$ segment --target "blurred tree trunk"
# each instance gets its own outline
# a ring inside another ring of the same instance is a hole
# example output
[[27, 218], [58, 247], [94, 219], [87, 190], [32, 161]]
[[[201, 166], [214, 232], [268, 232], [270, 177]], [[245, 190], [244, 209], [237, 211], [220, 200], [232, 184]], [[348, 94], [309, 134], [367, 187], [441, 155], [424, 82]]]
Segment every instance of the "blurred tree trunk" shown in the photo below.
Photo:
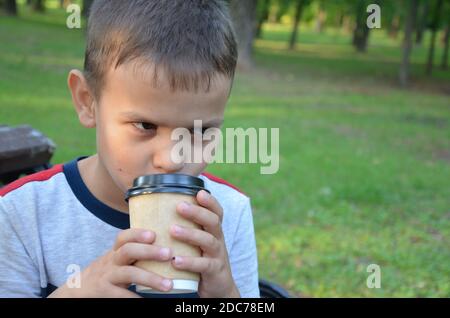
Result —
[[16, 0], [5, 0], [4, 5], [5, 12], [9, 15], [16, 16], [17, 16], [17, 9]]
[[294, 19], [294, 23], [289, 43], [289, 49], [292, 50], [295, 48], [295, 45], [297, 41], [298, 28], [302, 13], [305, 2], [305, 0], [297, 0], [296, 5], [296, 7]]
[[326, 19], [326, 13], [324, 9], [324, 4], [323, 0], [319, 2], [319, 11], [316, 20], [316, 32], [321, 33], [323, 32], [324, 27]]
[[397, 37], [400, 26], [400, 18], [398, 15], [394, 15], [389, 25], [389, 29], [388, 33], [389, 37], [396, 39]]
[[83, 3], [82, 14], [84, 17], [88, 17], [90, 8], [92, 5], [94, 1], [95, 0], [83, 0]]
[[272, 1], [270, 8], [269, 6], [269, 14], [268, 19], [269, 23], [276, 23], [276, 15], [277, 13], [275, 9], [273, 9], [274, 5]]
[[44, 2], [44, 0], [34, 0], [32, 3], [32, 7], [34, 11], [43, 12], [45, 11]]
[[348, 34], [352, 33], [354, 29], [352, 25], [351, 17], [347, 15], [344, 15], [343, 20], [343, 27], [344, 33], [348, 33]]
[[337, 18], [336, 16], [337, 21], [336, 23], [339, 29], [342, 29], [344, 24], [344, 20], [345, 14], [342, 12], [340, 12], [337, 16]]
[[420, 45], [422, 43], [424, 31], [426, 30], [427, 22], [429, 11], [429, 0], [424, 0], [426, 1], [422, 1], [421, 8], [421, 13], [417, 23], [416, 37], [415, 42]]
[[270, 0], [261, 0], [263, 1], [259, 1], [259, 2], [262, 7], [259, 13], [259, 15], [256, 30], [256, 38], [261, 38], [262, 34], [262, 26], [264, 22], [268, 19], [269, 15], [270, 4]]
[[433, 16], [431, 28], [432, 33], [429, 50], [428, 54], [428, 58], [426, 68], [426, 74], [431, 76], [432, 72], [434, 55], [436, 36], [440, 23], [440, 18], [443, 4], [443, 0], [438, 0], [436, 4]]
[[364, 0], [358, 0], [356, 7], [356, 26], [354, 30], [353, 37], [353, 44], [357, 50], [357, 51], [362, 52], [366, 52], [367, 48], [368, 41], [370, 29], [367, 27], [366, 20], [367, 22], [366, 13], [366, 6]]
[[230, 11], [234, 25], [234, 28], [236, 33], [238, 48], [238, 69], [245, 70], [251, 68], [253, 64], [252, 54], [253, 42], [255, 34], [256, 24], [256, 8], [257, 0], [230, 0]]
[[417, 16], [418, 0], [409, 0], [409, 11], [406, 18], [405, 25], [405, 30], [403, 48], [403, 56], [399, 74], [400, 85], [404, 88], [408, 86], [409, 82], [410, 66], [410, 56], [412, 48], [412, 42], [413, 32]]
[[444, 70], [447, 70], [448, 68], [448, 61], [449, 43], [450, 24], [450, 22], [448, 22], [445, 30], [444, 41], [444, 48], [442, 58], [441, 68]]

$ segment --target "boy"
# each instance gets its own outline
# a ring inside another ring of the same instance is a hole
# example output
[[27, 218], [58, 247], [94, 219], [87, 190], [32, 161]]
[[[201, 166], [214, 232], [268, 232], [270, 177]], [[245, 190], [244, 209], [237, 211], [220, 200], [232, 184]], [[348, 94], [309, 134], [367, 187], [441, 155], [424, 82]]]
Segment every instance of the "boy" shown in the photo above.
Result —
[[[174, 267], [200, 273], [199, 297], [259, 297], [256, 248], [250, 202], [248, 198], [223, 180], [202, 172], [207, 163], [176, 163], [170, 159], [174, 143], [170, 134], [178, 127], [193, 127], [194, 120], [202, 120], [203, 128], [222, 126], [225, 107], [232, 84], [237, 57], [236, 46], [229, 17], [223, 3], [219, 1], [183, 0], [132, 0], [96, 0], [91, 9], [88, 25], [84, 72], [73, 70], [69, 73], [68, 82], [73, 102], [81, 124], [88, 128], [96, 128], [97, 153], [18, 180], [0, 190], [0, 297], [140, 297], [133, 290], [133, 284], [145, 285], [160, 291], [172, 289], [172, 280], [132, 266], [136, 260], [171, 261]], [[201, 177], [212, 194], [202, 191], [197, 194], [198, 206], [178, 206], [178, 213], [202, 226], [201, 230], [172, 227], [171, 236], [198, 247], [202, 250], [202, 257], [192, 258], [175, 255], [166, 247], [153, 245], [154, 232], [129, 228], [128, 207], [123, 195], [137, 176], [154, 173], [183, 173]], [[66, 283], [78, 266], [81, 270], [80, 285], [74, 288]]]

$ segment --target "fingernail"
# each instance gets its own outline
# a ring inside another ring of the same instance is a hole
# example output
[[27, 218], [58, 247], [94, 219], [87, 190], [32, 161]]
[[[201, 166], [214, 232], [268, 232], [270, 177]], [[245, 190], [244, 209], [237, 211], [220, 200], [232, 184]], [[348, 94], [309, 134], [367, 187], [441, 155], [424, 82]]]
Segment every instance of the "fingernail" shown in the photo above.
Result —
[[200, 193], [201, 198], [203, 198], [203, 200], [209, 199], [208, 198], [208, 194], [205, 190], [201, 190]]
[[176, 225], [174, 225], [173, 228], [174, 231], [176, 235], [177, 235], [181, 234], [183, 230], [182, 229], [182, 228]]
[[166, 248], [161, 248], [159, 252], [161, 257], [165, 258], [169, 258], [170, 254], [170, 249]]
[[168, 280], [166, 279], [162, 281], [162, 284], [165, 290], [170, 290], [172, 285], [172, 284], [171, 280]]
[[181, 265], [183, 261], [181, 257], [174, 257], [174, 263], [177, 265]]
[[150, 231], [146, 231], [142, 233], [142, 238], [145, 240], [150, 240], [152, 236], [152, 233]]
[[187, 212], [185, 211], [189, 211], [190, 206], [189, 205], [187, 202], [181, 202], [180, 204], [180, 208], [181, 210]]

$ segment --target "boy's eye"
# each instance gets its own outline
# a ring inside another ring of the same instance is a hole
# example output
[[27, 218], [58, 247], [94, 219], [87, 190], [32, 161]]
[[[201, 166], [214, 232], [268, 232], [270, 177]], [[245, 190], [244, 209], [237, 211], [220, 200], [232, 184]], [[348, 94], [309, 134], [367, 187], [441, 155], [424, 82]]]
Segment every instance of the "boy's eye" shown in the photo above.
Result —
[[149, 123], [141, 122], [137, 122], [132, 124], [140, 131], [144, 133], [149, 133], [155, 131], [157, 127], [156, 125]]
[[204, 127], [206, 128], [198, 129], [190, 129], [191, 134], [191, 138], [192, 142], [195, 142], [195, 136], [199, 136], [196, 138], [200, 138], [201, 142], [205, 144], [209, 143], [209, 141], [203, 139], [206, 131], [211, 127]]
[[205, 128], [200, 129], [202, 130], [198, 129], [190, 129], [190, 132], [193, 134], [199, 134], [204, 135], [207, 129], [209, 129], [209, 127], [205, 127]]

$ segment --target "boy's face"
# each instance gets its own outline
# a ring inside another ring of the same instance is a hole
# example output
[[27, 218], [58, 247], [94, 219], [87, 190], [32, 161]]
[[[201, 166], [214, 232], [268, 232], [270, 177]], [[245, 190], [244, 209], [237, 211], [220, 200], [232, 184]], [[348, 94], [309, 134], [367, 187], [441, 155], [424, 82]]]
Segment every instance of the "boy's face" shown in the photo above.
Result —
[[[228, 98], [231, 85], [231, 79], [219, 76], [214, 79], [208, 92], [202, 89], [196, 91], [171, 91], [167, 81], [159, 80], [157, 88], [153, 84], [153, 72], [134, 72], [134, 66], [125, 64], [107, 74], [104, 90], [102, 91], [100, 103], [95, 108], [95, 123], [97, 130], [97, 149], [100, 161], [118, 188], [124, 192], [131, 186], [134, 179], [141, 175], [157, 173], [182, 173], [192, 175], [199, 175], [204, 169], [207, 163], [184, 163], [178, 164], [172, 161], [171, 152], [178, 140], [172, 140], [171, 135], [173, 130], [179, 127], [193, 129], [194, 120], [202, 120], [203, 129], [211, 127], [220, 127], [223, 121], [225, 106]], [[163, 75], [158, 72], [158, 79]]]

